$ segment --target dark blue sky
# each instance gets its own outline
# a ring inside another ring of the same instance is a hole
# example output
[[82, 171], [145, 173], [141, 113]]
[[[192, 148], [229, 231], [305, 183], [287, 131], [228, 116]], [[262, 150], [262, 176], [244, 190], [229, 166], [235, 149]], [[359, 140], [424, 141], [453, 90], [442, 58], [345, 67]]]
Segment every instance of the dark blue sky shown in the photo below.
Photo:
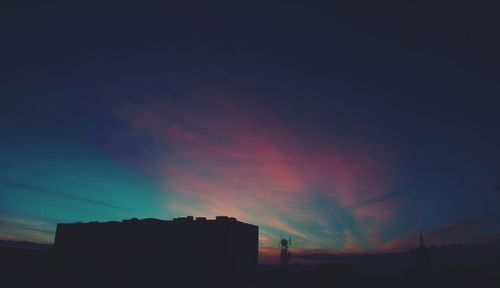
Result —
[[[145, 3], [120, 2], [101, 4], [59, 2], [41, 3], [15, 3], [11, 1], [0, 6], [1, 60], [0, 225], [0, 237], [51, 242], [56, 222], [100, 220], [130, 217], [170, 217], [187, 213], [230, 214], [262, 226], [261, 247], [270, 247], [283, 227], [296, 237], [301, 248], [352, 251], [402, 249], [407, 238], [419, 231], [428, 232], [435, 243], [472, 242], [499, 234], [500, 136], [498, 132], [500, 83], [500, 43], [498, 11], [491, 3], [428, 3], [400, 1], [381, 3], [352, 2], [334, 5], [325, 1], [281, 4], [190, 1], [175, 4], [156, 1]], [[464, 234], [449, 232], [452, 226]]]

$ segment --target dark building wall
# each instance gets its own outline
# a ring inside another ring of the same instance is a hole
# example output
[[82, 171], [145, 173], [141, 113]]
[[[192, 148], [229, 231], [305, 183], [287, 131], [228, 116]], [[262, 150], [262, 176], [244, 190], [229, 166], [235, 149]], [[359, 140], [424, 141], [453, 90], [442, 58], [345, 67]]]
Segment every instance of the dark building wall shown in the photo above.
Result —
[[233, 218], [218, 217], [214, 220], [181, 218], [168, 221], [154, 219], [136, 220], [125, 220], [121, 222], [58, 224], [55, 241], [55, 251], [62, 270], [73, 277], [88, 279], [89, 275], [99, 277], [113, 282], [117, 279], [126, 279], [127, 283], [137, 282], [140, 286], [146, 281], [174, 281], [182, 283], [212, 281], [224, 282], [243, 281], [251, 282], [255, 279], [258, 259], [258, 227], [240, 222]]

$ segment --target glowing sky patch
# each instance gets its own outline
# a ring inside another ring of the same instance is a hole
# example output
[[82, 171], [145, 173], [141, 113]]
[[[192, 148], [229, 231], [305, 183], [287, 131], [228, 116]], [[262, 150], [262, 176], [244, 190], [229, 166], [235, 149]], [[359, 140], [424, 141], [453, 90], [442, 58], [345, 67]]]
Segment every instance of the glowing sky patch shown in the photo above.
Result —
[[51, 243], [57, 222], [122, 220], [128, 218], [229, 215], [260, 226], [260, 259], [265, 262], [276, 260], [278, 239], [283, 231], [293, 237], [292, 253], [373, 253], [404, 250], [414, 246], [420, 232], [424, 233], [428, 245], [486, 242], [499, 236], [500, 134], [498, 75], [500, 42], [495, 38], [498, 16], [485, 6], [469, 17], [470, 7], [443, 8], [414, 5], [401, 14], [374, 4], [372, 9], [326, 1], [296, 5], [266, 3], [265, 7], [234, 2], [232, 9], [208, 5], [194, 11], [193, 6], [182, 1], [159, 1], [150, 5], [84, 5], [75, 9], [58, 5], [9, 5], [0, 18], [5, 58], [0, 89], [0, 238]]
[[136, 106], [132, 103], [124, 103], [115, 112], [117, 117], [128, 124], [127, 141], [134, 142], [141, 138], [141, 155], [132, 161], [158, 180], [169, 193], [164, 207], [180, 215], [187, 214], [212, 216], [230, 215], [245, 221], [259, 225], [263, 234], [276, 242], [282, 230], [296, 238], [295, 242], [298, 247], [332, 248], [349, 250], [370, 249], [382, 244], [381, 231], [398, 209], [398, 200], [383, 198], [391, 193], [394, 183], [389, 155], [382, 143], [361, 143], [351, 139], [316, 139], [308, 142], [308, 137], [270, 114], [253, 107], [242, 108], [221, 97], [208, 97], [200, 113], [190, 114], [170, 103], [160, 102], [147, 107]]
[[130, 169], [122, 167], [119, 163], [99, 152], [76, 146], [70, 148], [52, 143], [48, 145], [41, 139], [36, 139], [37, 146], [27, 146], [19, 144], [8, 147], [4, 146], [0, 153], [0, 158], [3, 164], [0, 170], [0, 195], [2, 200], [0, 204], [0, 238], [49, 243], [53, 242], [56, 224], [61, 222], [104, 221], [138, 217], [166, 216], [163, 207], [154, 201], [163, 197], [156, 185]]

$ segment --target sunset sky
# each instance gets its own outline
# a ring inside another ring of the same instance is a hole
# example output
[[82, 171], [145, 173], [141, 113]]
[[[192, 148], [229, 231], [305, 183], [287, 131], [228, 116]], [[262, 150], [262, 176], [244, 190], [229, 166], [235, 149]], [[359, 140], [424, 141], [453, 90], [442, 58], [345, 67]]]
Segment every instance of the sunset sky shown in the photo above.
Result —
[[261, 262], [277, 253], [278, 239], [283, 230], [293, 238], [292, 253], [375, 253], [405, 250], [417, 246], [419, 231], [425, 234], [428, 245], [485, 243], [500, 238], [500, 69], [500, 21], [492, 7], [410, 4], [403, 1], [385, 6], [373, 4], [278, 4], [185, 2], [178, 5], [151, 3], [110, 5], [70, 4], [64, 2], [48, 4], [2, 4], [0, 11], [1, 52], [0, 77], [0, 238], [52, 244], [58, 222], [101, 221], [154, 217], [164, 219], [189, 215], [210, 217], [225, 215], [260, 226]]

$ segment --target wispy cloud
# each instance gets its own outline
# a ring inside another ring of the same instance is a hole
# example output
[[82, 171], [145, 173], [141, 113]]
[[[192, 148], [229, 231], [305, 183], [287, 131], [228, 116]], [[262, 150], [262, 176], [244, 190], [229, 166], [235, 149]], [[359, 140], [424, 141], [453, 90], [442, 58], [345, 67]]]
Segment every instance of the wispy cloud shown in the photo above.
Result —
[[96, 200], [88, 197], [80, 196], [76, 193], [66, 192], [62, 192], [26, 183], [23, 183], [0, 178], [0, 184], [8, 186], [14, 188], [18, 189], [34, 191], [34, 192], [65, 199], [74, 201], [83, 202], [95, 205], [103, 206], [109, 208], [125, 210], [129, 210], [131, 209]]
[[[251, 101], [230, 101], [231, 97], [209, 96], [203, 103], [203, 110], [198, 106], [194, 114], [186, 103], [156, 103], [150, 106], [139, 106], [134, 103], [121, 102], [115, 108], [115, 116], [127, 124], [128, 129], [121, 139], [136, 143], [141, 155], [117, 154], [155, 176], [171, 193], [165, 207], [180, 212], [213, 215], [228, 214], [259, 225], [265, 230], [286, 231], [305, 242], [318, 243], [328, 243], [323, 239], [330, 236], [321, 231], [333, 229], [344, 233], [345, 243], [345, 249], [359, 249], [359, 244], [375, 239], [366, 233], [350, 231], [351, 227], [330, 227], [324, 219], [323, 211], [317, 209], [311, 200], [319, 193], [343, 207], [348, 207], [347, 212], [359, 223], [358, 228], [370, 225], [376, 230], [395, 213], [399, 201], [389, 195], [394, 186], [387, 149], [380, 143], [364, 143], [350, 139], [322, 138], [314, 137], [296, 129]], [[310, 225], [322, 227], [320, 231], [312, 231]]]
[[381, 251], [401, 251], [417, 247], [418, 241], [418, 232], [423, 232], [425, 241], [428, 246], [438, 246], [448, 244], [456, 244], [471, 245], [480, 244], [486, 240], [500, 236], [500, 216], [489, 216], [487, 217], [480, 217], [465, 219], [461, 221], [442, 226], [428, 231], [416, 231], [402, 235], [402, 236], [388, 242], [382, 247]]
[[55, 227], [54, 223], [49, 222], [25, 215], [14, 213], [0, 211], [0, 239], [27, 241], [42, 243], [53, 243], [55, 232]]

